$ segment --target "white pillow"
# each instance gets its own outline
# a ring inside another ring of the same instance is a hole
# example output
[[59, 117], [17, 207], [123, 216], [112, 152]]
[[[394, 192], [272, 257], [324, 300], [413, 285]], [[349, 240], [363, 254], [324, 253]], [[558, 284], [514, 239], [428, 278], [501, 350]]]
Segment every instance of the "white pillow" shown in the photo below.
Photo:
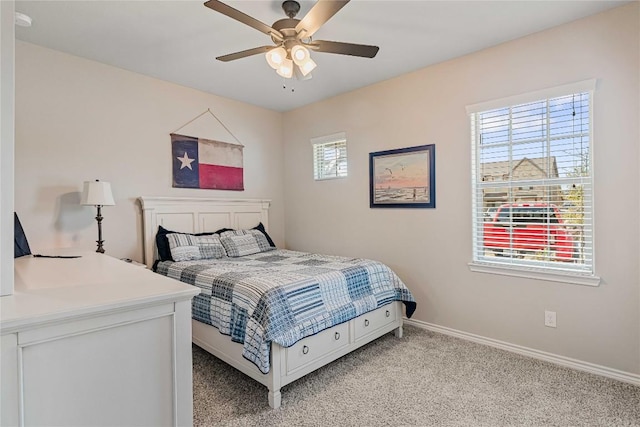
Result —
[[262, 232], [254, 229], [247, 230], [236, 230], [223, 232], [220, 236], [220, 240], [229, 257], [238, 257], [268, 251], [275, 249], [271, 246]]
[[186, 234], [172, 233], [167, 235], [167, 239], [169, 243], [172, 259], [177, 262], [182, 261], [209, 259], [218, 259], [226, 256], [226, 251], [220, 240], [220, 237], [216, 234], [204, 236], [197, 236]]

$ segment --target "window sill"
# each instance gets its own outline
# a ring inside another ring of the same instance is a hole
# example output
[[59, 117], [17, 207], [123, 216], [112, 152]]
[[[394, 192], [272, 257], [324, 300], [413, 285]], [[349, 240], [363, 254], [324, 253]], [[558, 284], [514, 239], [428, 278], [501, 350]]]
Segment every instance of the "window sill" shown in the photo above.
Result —
[[346, 174], [345, 176], [332, 176], [316, 178], [314, 176], [314, 181], [325, 181], [332, 180], [343, 179], [347, 178]]
[[502, 275], [557, 282], [589, 286], [599, 286], [601, 278], [597, 276], [582, 275], [543, 271], [531, 269], [490, 265], [485, 263], [471, 262], [468, 264], [471, 271], [476, 272]]

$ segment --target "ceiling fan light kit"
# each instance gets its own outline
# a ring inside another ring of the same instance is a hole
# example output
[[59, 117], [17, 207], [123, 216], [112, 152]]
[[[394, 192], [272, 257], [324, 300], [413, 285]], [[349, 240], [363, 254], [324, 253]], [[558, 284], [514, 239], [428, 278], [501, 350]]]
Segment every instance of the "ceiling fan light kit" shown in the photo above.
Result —
[[282, 64], [286, 58], [287, 54], [283, 47], [277, 47], [267, 52], [265, 56], [268, 63], [274, 70], [277, 70], [281, 64]]
[[302, 20], [295, 18], [300, 9], [300, 4], [294, 0], [285, 0], [282, 4], [282, 8], [288, 17], [277, 21], [270, 26], [225, 4], [218, 0], [210, 0], [203, 4], [213, 10], [223, 14], [270, 36], [275, 47], [263, 46], [217, 57], [221, 61], [226, 62], [266, 52], [265, 56], [268, 63], [279, 75], [285, 78], [295, 77], [301, 80], [311, 79], [311, 72], [318, 66], [311, 57], [309, 49], [320, 52], [371, 58], [375, 57], [380, 47], [375, 46], [320, 40], [312, 41], [312, 35], [325, 23], [350, 1], [348, 0], [318, 0]]
[[291, 52], [292, 58], [296, 64], [300, 66], [306, 61], [311, 58], [308, 50], [304, 47], [301, 45], [296, 45], [291, 48]]
[[309, 58], [302, 64], [297, 64], [302, 74], [306, 77], [312, 70], [316, 68], [317, 64], [310, 58]]
[[279, 75], [285, 78], [291, 78], [293, 75], [293, 61], [289, 59], [285, 59], [276, 71], [278, 75]]

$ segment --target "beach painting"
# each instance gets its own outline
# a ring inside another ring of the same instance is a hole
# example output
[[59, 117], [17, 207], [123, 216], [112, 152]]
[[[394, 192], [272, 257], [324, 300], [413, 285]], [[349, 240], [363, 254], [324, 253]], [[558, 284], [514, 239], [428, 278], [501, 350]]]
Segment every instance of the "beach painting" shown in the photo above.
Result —
[[370, 207], [435, 208], [435, 144], [370, 153]]

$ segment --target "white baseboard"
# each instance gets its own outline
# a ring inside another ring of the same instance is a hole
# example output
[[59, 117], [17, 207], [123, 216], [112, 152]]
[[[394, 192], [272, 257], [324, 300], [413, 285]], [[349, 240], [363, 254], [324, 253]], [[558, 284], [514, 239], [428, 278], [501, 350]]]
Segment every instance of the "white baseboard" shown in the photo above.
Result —
[[510, 343], [489, 338], [454, 329], [416, 320], [403, 318], [405, 323], [411, 325], [424, 329], [474, 342], [519, 354], [559, 365], [609, 378], [639, 386], [640, 386], [640, 375], [618, 370], [595, 364], [550, 353], [521, 346]]

